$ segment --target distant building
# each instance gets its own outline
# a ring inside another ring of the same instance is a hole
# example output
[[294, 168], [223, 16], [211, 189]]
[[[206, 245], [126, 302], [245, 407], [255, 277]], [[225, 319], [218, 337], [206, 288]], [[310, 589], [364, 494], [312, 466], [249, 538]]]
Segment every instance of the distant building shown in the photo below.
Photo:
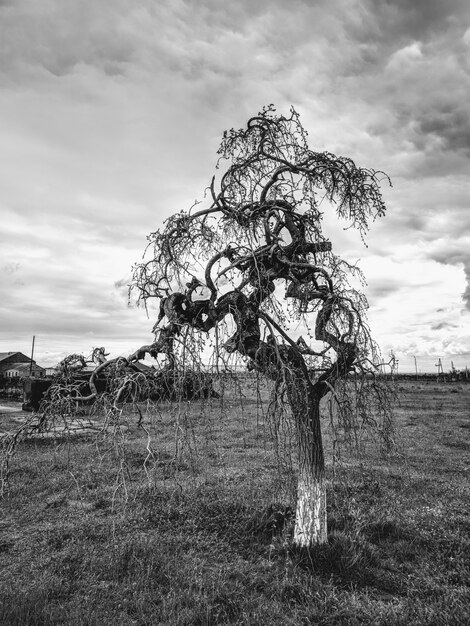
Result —
[[133, 366], [137, 368], [140, 372], [144, 373], [148, 373], [152, 370], [155, 370], [155, 367], [153, 365], [149, 366], [139, 361], [135, 361], [134, 363], [133, 361]]
[[46, 372], [45, 368], [38, 366], [34, 360], [20, 352], [8, 352], [4, 353], [0, 353], [0, 376], [8, 378], [13, 378], [40, 377], [44, 376]]

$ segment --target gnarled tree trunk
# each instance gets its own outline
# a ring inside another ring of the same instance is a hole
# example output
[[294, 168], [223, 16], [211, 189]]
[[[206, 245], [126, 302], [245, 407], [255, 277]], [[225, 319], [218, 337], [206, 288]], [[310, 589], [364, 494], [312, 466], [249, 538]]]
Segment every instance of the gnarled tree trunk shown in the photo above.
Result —
[[321, 396], [315, 392], [310, 382], [303, 374], [293, 376], [288, 387], [288, 396], [296, 425], [298, 441], [299, 468], [295, 525], [293, 543], [300, 547], [308, 547], [314, 544], [326, 543], [327, 539], [327, 522], [325, 469], [320, 418], [320, 402]]
[[296, 416], [298, 435], [299, 468], [297, 498], [296, 514], [294, 534], [294, 544], [305, 547], [315, 544], [327, 542], [326, 484], [323, 451], [320, 431], [314, 426], [319, 420], [319, 405], [309, 405], [308, 414], [304, 416]]

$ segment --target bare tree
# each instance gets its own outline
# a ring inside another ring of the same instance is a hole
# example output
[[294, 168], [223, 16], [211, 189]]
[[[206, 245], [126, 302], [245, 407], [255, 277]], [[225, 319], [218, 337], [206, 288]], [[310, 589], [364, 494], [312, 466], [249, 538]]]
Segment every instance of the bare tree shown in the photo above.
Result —
[[[292, 108], [289, 117], [279, 116], [271, 105], [249, 120], [245, 129], [224, 132], [217, 167], [221, 172], [217, 186], [215, 175], [206, 194], [206, 206], [196, 205], [169, 218], [163, 229], [151, 234], [143, 262], [135, 266], [132, 285], [140, 302], [160, 298], [160, 313], [154, 328], [155, 340], [129, 356], [130, 363], [149, 354], [153, 357], [167, 356], [167, 368], [175, 368], [177, 347], [187, 342], [188, 329], [207, 336], [216, 335], [215, 348], [247, 357], [249, 367], [282, 384], [295, 421], [298, 438], [299, 471], [294, 543], [303, 547], [327, 541], [325, 466], [320, 417], [320, 401], [352, 372], [365, 377], [377, 361], [377, 352], [365, 321], [366, 299], [354, 285], [361, 276], [357, 267], [339, 258], [322, 232], [322, 210], [332, 210], [364, 237], [370, 221], [386, 213], [379, 187], [380, 178], [390, 181], [384, 173], [357, 167], [351, 159], [310, 150], [297, 112]], [[292, 335], [292, 320], [302, 325], [304, 336]], [[231, 335], [221, 342], [221, 335], [229, 329]]]

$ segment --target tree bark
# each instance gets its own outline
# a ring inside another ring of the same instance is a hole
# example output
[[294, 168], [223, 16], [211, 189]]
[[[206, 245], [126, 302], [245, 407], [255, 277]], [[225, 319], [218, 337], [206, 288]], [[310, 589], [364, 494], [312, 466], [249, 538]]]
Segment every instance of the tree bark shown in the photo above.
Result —
[[310, 470], [304, 470], [299, 473], [295, 525], [294, 530], [293, 541], [294, 545], [301, 547], [306, 547], [327, 542], [326, 486], [324, 476], [317, 476], [315, 472]]
[[321, 395], [315, 392], [310, 382], [304, 375], [297, 373], [288, 384], [288, 397], [296, 424], [298, 440], [299, 468], [296, 513], [293, 543], [300, 547], [306, 547], [327, 542], [327, 521], [325, 468], [320, 418], [320, 403]]

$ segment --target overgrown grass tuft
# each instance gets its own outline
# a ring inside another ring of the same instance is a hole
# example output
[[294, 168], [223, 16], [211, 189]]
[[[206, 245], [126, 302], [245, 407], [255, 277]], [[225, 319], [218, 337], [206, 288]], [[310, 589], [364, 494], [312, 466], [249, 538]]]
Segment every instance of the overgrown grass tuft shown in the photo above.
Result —
[[[224, 423], [213, 420], [209, 456], [199, 455], [197, 464], [190, 460], [206, 445], [203, 435], [207, 426], [197, 414], [190, 447], [174, 447], [175, 420], [170, 415], [159, 417], [158, 436], [152, 442], [152, 455], [148, 455], [146, 434], [136, 428], [129, 430], [124, 454], [109, 441], [31, 442], [20, 449], [13, 463], [9, 496], [3, 502], [0, 523], [0, 624], [16, 626], [74, 624], [97, 625], [288, 624], [453, 625], [470, 623], [470, 538], [469, 485], [463, 479], [468, 463], [462, 447], [446, 445], [469, 437], [469, 430], [460, 426], [467, 421], [470, 390], [446, 394], [415, 388], [405, 393], [399, 416], [406, 460], [372, 458], [368, 468], [352, 453], [329, 476], [329, 543], [305, 551], [291, 548], [295, 503], [274, 487], [280, 482], [271, 478], [277, 464], [261, 419], [252, 413], [244, 414], [242, 425], [236, 404]], [[428, 404], [426, 411], [420, 410], [423, 396]]]

